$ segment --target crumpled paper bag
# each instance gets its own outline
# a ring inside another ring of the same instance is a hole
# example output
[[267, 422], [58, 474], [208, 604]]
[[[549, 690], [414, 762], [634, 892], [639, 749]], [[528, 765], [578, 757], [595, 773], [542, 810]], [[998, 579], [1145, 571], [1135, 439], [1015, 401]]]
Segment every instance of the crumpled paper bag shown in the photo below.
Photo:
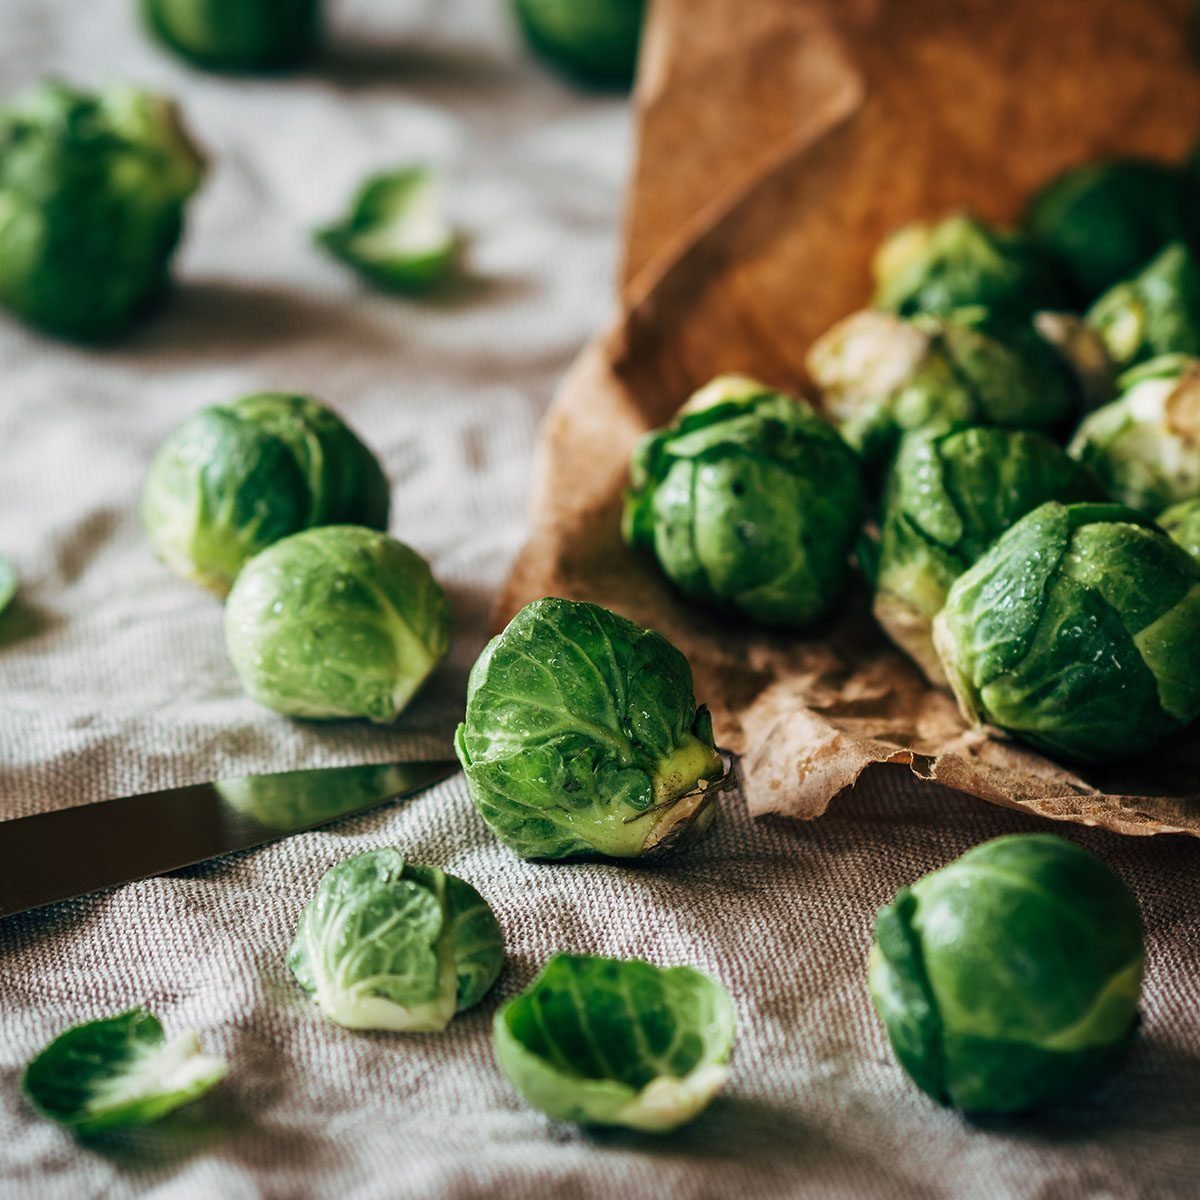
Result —
[[1066, 167], [1119, 154], [1180, 158], [1200, 133], [1200, 79], [1191, 56], [1191, 0], [806, 0], [656, 0], [646, 38], [639, 84], [640, 146], [628, 219], [621, 319], [583, 353], [562, 386], [541, 435], [532, 532], [498, 604], [501, 623], [530, 599], [549, 594], [592, 600], [664, 633], [693, 664], [698, 697], [711, 708], [719, 743], [739, 754], [751, 811], [815, 818], [871, 764], [891, 764], [997, 804], [1124, 833], [1200, 832], [1200, 755], [1193, 736], [1141, 763], [1078, 773], [991, 731], [967, 729], [949, 696], [930, 687], [872, 623], [865, 589], [851, 595], [835, 622], [800, 635], [765, 632], [703, 610], [675, 595], [650, 562], [626, 550], [619, 535], [620, 500], [630, 451], [641, 433], [666, 421], [692, 390], [720, 371], [742, 371], [789, 390], [805, 389], [803, 355], [815, 337], [869, 300], [869, 256], [886, 233], [906, 221], [968, 207], [992, 222], [1012, 222], [1037, 186]]

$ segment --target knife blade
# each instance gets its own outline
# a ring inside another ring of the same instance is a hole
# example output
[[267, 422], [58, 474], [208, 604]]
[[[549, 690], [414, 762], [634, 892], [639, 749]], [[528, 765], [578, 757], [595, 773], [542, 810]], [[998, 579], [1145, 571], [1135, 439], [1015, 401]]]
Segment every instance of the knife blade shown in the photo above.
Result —
[[460, 768], [455, 759], [326, 768], [235, 778], [119, 798], [0, 822], [0, 918], [116, 885], [132, 882], [266, 843], [411, 795], [451, 775]]

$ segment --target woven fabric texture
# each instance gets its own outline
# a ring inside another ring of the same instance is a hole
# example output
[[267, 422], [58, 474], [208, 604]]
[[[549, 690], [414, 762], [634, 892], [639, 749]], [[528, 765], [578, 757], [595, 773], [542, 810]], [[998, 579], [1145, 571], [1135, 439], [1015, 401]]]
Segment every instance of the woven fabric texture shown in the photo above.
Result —
[[[1188, 1197], [1200, 1172], [1200, 845], [1065, 832], [1107, 858], [1139, 891], [1151, 936], [1144, 1033], [1125, 1070], [1102, 1092], [1032, 1121], [971, 1125], [917, 1093], [892, 1061], [866, 995], [865, 962], [874, 911], [900, 886], [989, 836], [1035, 826], [1019, 816], [879, 773], [812, 827], [749, 820], [736, 792], [723, 797], [721, 820], [698, 848], [664, 866], [526, 865], [497, 844], [471, 808], [461, 776], [410, 801], [284, 843], [0, 923], [0, 1191], [4, 1199], [336, 1197], [341, 1200], [666, 1196], [682, 1198]], [[162, 313], [113, 350], [73, 350], [0, 320], [0, 544], [22, 574], [21, 598], [0, 624], [0, 818], [230, 774], [447, 753], [470, 665], [484, 641], [490, 599], [520, 541], [536, 421], [572, 354], [610, 315], [621, 191], [630, 153], [627, 105], [565, 87], [525, 58], [496, 0], [360, 0], [334, 6], [334, 53], [298, 75], [249, 81], [195, 73], [147, 43], [128, 0], [6, 0], [0, 78], [5, 93], [50, 73], [85, 82], [124, 75], [176, 94], [213, 164], [179, 261], [180, 287]], [[309, 391], [337, 407], [382, 457], [395, 486], [392, 531], [429, 556], [451, 596], [459, 629], [451, 659], [394, 730], [286, 722], [244, 700], [223, 652], [220, 605], [152, 561], [136, 515], [139, 491], [153, 448], [197, 407], [263, 388]], [[515, 1096], [491, 1058], [491, 1014], [556, 950], [591, 951], [698, 965], [726, 982], [738, 1007], [738, 1038], [729, 1088], [695, 1125], [667, 1139], [586, 1133], [547, 1121]], [[348, 854], [387, 843], [471, 880], [493, 905], [505, 932], [509, 963], [492, 996], [439, 1037], [353, 1034], [329, 1025], [292, 981], [282, 961], [300, 911], [324, 869]], [[32, 1114], [18, 1095], [22, 1064], [58, 1030], [144, 1002], [172, 1029], [191, 1026], [231, 1063], [229, 1077], [205, 1099], [159, 1125], [88, 1148]], [[309, 246], [308, 230], [334, 214], [365, 173], [417, 160], [445, 167], [454, 217], [470, 239], [466, 274], [450, 293], [419, 304], [372, 295]]]

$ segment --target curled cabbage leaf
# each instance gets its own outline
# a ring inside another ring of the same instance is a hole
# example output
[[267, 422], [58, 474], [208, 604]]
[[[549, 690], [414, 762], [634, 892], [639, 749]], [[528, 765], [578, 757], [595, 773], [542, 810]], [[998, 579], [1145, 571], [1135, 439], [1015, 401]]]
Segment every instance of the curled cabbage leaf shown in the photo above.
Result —
[[531, 1104], [552, 1116], [586, 1125], [620, 1126], [652, 1132], [667, 1132], [695, 1118], [709, 1104], [726, 1079], [736, 1016], [727, 991], [711, 977], [689, 967], [660, 968], [645, 962], [560, 953], [549, 961], [532, 985], [497, 1012], [494, 1026], [496, 1058], [509, 1079]]

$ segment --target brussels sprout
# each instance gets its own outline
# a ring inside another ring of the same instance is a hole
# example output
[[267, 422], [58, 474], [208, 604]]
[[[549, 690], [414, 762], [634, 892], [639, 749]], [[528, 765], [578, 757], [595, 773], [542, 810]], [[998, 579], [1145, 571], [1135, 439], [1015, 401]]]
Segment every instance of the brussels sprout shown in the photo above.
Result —
[[1129, 506], [1153, 514], [1178, 501], [1200, 495], [1200, 359], [1168, 356], [1154, 360], [1120, 377], [1120, 398], [1090, 414], [1081, 424], [1069, 447], [1070, 454], [1091, 469], [1111, 496]]
[[515, 10], [521, 27], [530, 46], [547, 61], [565, 72], [582, 80], [601, 85], [628, 85], [634, 75], [637, 61], [645, 0], [514, 0]]
[[1071, 1095], [1102, 1079], [1117, 1063], [1134, 1037], [1145, 956], [1137, 901], [1122, 880], [1100, 860], [1057, 836], [1037, 834], [1002, 837], [974, 848], [953, 863], [900, 890], [891, 904], [879, 911], [869, 965], [870, 992], [900, 1064], [920, 1088], [939, 1102], [970, 1112], [1014, 1112]]
[[400, 292], [422, 292], [442, 280], [453, 267], [459, 248], [459, 239], [445, 216], [440, 179], [425, 168], [412, 168], [374, 176], [360, 188], [345, 219], [316, 233], [317, 243], [379, 287]]
[[224, 596], [245, 561], [285, 536], [313, 526], [348, 523], [386, 529], [389, 513], [389, 485], [377, 460], [338, 416], [307, 397], [264, 392], [200, 411], [174, 432], [161, 447], [152, 465], [143, 496], [143, 518], [155, 553], [179, 575]]
[[497, 1012], [494, 1025], [496, 1057], [504, 1073], [529, 1102], [551, 1116], [588, 1125], [620, 1126], [651, 1132], [667, 1132], [697, 1117], [726, 1081], [736, 1016], [728, 992], [717, 981], [690, 967], [659, 968], [646, 962], [561, 953], [550, 959], [532, 985]]
[[903, 439], [889, 476], [883, 512], [874, 612], [886, 632], [936, 683], [944, 680], [931, 639], [932, 620], [943, 606], [951, 583], [1018, 519], [1048, 500], [1071, 502], [1101, 498], [1093, 479], [1055, 444], [1039, 433], [978, 427], [952, 427], [911, 433]]
[[308, 55], [317, 40], [320, 0], [141, 0], [143, 13], [151, 30], [168, 46], [197, 65], [217, 69], [270, 69], [289, 65]]
[[1087, 504], [1068, 506], [1049, 502], [1019, 521], [954, 583], [934, 624], [934, 643], [964, 715], [975, 724], [986, 720], [1051, 754], [1086, 762], [1113, 760], [1147, 750], [1200, 715], [1200, 566], [1148, 519], [1119, 505]]
[[1036, 310], [1068, 307], [1067, 294], [1050, 257], [1023, 234], [994, 231], [972, 217], [959, 214], [934, 224], [916, 223], [900, 228], [878, 250], [873, 267], [876, 283], [875, 306], [908, 317], [920, 313], [943, 314], [974, 306], [1007, 312], [1016, 317], [1030, 317]]
[[1196, 560], [1200, 561], [1200, 497], [1176, 504], [1161, 514], [1158, 519], [1160, 525], [1171, 538]]
[[261, 553], [244, 566], [228, 598], [225, 617], [226, 648], [248, 695], [280, 713], [310, 718], [366, 717], [377, 723], [393, 722], [444, 656], [449, 646], [452, 618], [448, 600], [424, 560], [412, 549], [380, 532], [354, 526], [324, 526], [287, 537]]
[[396, 849], [386, 848], [355, 855], [327, 870], [302, 916], [286, 963], [329, 1019], [346, 1028], [429, 1033], [445, 1029], [455, 1015], [479, 1003], [498, 977], [504, 961], [503, 934], [489, 906], [471, 885], [434, 867], [408, 863]]
[[1200, 179], [1187, 170], [1152, 161], [1122, 160], [1088, 165], [1064, 173], [1035, 196], [1026, 212], [1025, 228], [1064, 264], [1082, 298], [1089, 300], [1136, 273], [1171, 240], [1181, 240], [1200, 252]]
[[470, 674], [465, 721], [457, 728], [456, 747], [475, 805], [495, 835], [525, 858], [553, 859], [592, 854], [620, 858], [660, 853], [698, 837], [713, 816], [710, 802], [724, 774], [706, 709], [696, 709], [690, 666], [682, 654], [664, 638], [594, 604], [547, 597], [527, 605], [485, 649]]
[[835, 431], [803, 403], [739, 376], [723, 376], [695, 394], [669, 427], [649, 433], [637, 446], [631, 464], [631, 487], [625, 497], [623, 534], [630, 547], [652, 551], [666, 576], [689, 597], [773, 625], [801, 627], [824, 615], [839, 598], [847, 581], [849, 555], [862, 522], [863, 492], [859, 462]]
[[166, 288], [170, 258], [182, 233], [185, 203], [201, 184], [205, 163], [181, 125], [176, 108], [168, 100], [120, 83], [90, 94], [52, 83], [28, 90], [0, 109], [0, 303], [34, 326], [70, 338], [99, 341], [119, 334]]
[[976, 307], [940, 317], [920, 316], [908, 321], [882, 312], [860, 312], [838, 323], [810, 348], [807, 364], [810, 375], [821, 390], [825, 409], [833, 417], [846, 440], [872, 464], [888, 455], [900, 433], [951, 421], [1046, 430], [1062, 425], [1079, 404], [1079, 383], [1061, 354], [1039, 335], [1032, 322], [1001, 319]]
[[167, 1040], [159, 1020], [142, 1008], [135, 1008], [122, 1014], [74, 1026], [51, 1041], [27, 1066], [22, 1083], [27, 1099], [40, 1114], [83, 1135], [150, 1123], [207, 1092], [226, 1074], [226, 1064], [222, 1059], [202, 1053], [196, 1032], [184, 1029]]
[[1103, 339], [1111, 359], [1120, 368], [1127, 368], [1157, 356], [1168, 354], [1200, 355], [1200, 265], [1189, 248], [1181, 242], [1173, 242], [1135, 277], [1112, 288], [1100, 298], [1090, 311], [1087, 319]]
[[0, 554], [0, 614], [4, 611], [15, 596], [18, 586], [18, 577], [14, 568], [9, 560], [4, 556]]

